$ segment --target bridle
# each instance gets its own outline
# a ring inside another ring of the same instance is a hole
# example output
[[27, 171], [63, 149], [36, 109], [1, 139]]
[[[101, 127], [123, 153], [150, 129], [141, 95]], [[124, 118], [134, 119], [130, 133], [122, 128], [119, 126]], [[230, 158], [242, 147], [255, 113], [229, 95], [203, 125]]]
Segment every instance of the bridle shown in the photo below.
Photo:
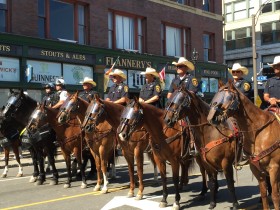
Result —
[[73, 100], [73, 96], [69, 101], [68, 100], [62, 108], [61, 106], [59, 113], [58, 113], [56, 118], [63, 123], [65, 123], [69, 121], [70, 119], [70, 113], [72, 113], [78, 110], [79, 106], [79, 99]]
[[18, 95], [19, 96], [13, 96], [15, 95], [11, 96], [7, 102], [7, 103], [4, 109], [3, 109], [2, 113], [5, 119], [7, 119], [7, 120], [15, 117], [15, 114], [19, 108], [21, 104], [21, 101], [22, 97]]

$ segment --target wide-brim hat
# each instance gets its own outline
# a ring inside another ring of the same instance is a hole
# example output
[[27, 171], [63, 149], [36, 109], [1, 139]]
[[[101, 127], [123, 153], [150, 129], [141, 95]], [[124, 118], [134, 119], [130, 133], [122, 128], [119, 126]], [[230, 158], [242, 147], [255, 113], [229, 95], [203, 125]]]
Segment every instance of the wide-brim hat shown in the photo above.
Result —
[[96, 86], [96, 82], [94, 82], [92, 78], [88, 77], [85, 77], [83, 81], [79, 83], [84, 84], [91, 84], [94, 88]]
[[175, 61], [171, 63], [177, 66], [183, 65], [188, 67], [190, 71], [191, 70], [194, 70], [195, 69], [193, 63], [189, 61], [185, 58], [184, 57], [180, 57], [178, 61], [179, 62], [175, 62]]
[[116, 69], [112, 72], [108, 74], [111, 76], [120, 76], [123, 80], [127, 80], [125, 79], [127, 78], [124, 72], [119, 69]]
[[280, 56], [276, 56], [274, 59], [273, 63], [269, 64], [268, 62], [267, 64], [272, 67], [275, 65], [280, 64]]
[[232, 73], [232, 71], [236, 71], [239, 70], [243, 72], [243, 75], [247, 75], [249, 71], [248, 70], [246, 67], [242, 66], [238, 63], [234, 63], [232, 69], [229, 68], [228, 70], [230, 73], [231, 75]]
[[142, 72], [139, 74], [144, 75], [149, 74], [155, 76], [155, 77], [159, 77], [158, 71], [157, 73], [156, 70], [150, 67], [147, 67], [145, 72]]

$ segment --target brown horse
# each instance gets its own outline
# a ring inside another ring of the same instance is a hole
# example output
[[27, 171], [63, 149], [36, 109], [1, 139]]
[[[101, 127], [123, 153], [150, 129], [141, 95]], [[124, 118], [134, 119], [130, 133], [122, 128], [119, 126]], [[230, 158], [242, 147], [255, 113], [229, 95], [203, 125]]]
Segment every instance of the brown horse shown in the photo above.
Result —
[[212, 100], [211, 107], [208, 117], [207, 116], [208, 121], [216, 125], [224, 121], [229, 117], [233, 116], [237, 121], [245, 140], [243, 147], [245, 153], [249, 157], [251, 170], [259, 183], [260, 191], [264, 210], [265, 209], [269, 209], [269, 204], [267, 194], [266, 175], [269, 175], [272, 188], [272, 198], [275, 210], [279, 210], [279, 192], [280, 170], [279, 168], [280, 164], [280, 152], [279, 148], [280, 142], [280, 132], [279, 117], [277, 117], [271, 113], [260, 109], [253, 104], [248, 98], [235, 88], [231, 81], [226, 86], [221, 87]]
[[118, 132], [121, 140], [127, 140], [134, 131], [144, 126], [144, 127], [148, 132], [151, 136], [150, 144], [152, 148], [156, 164], [159, 168], [162, 180], [163, 188], [163, 197], [160, 203], [160, 207], [167, 207], [167, 198], [168, 194], [167, 190], [166, 169], [166, 160], [170, 162], [172, 170], [173, 176], [172, 174], [175, 190], [175, 201], [173, 205], [173, 210], [180, 208], [179, 179], [179, 173], [180, 165], [183, 167], [185, 172], [187, 171], [188, 155], [186, 152], [188, 143], [188, 132], [178, 123], [175, 124], [174, 128], [168, 128], [165, 124], [163, 120], [164, 115], [164, 111], [151, 105], [143, 103], [139, 103], [137, 99], [134, 99], [128, 104], [122, 114], [121, 118], [121, 122], [118, 128]]
[[[130, 179], [130, 189], [128, 193], [128, 197], [133, 197], [134, 195], [135, 184], [134, 171], [134, 157], [136, 158], [137, 168], [137, 173], [139, 181], [139, 189], [135, 199], [138, 200], [142, 199], [143, 195], [144, 186], [143, 181], [143, 170], [144, 152], [148, 147], [150, 136], [144, 129], [140, 129], [132, 134], [131, 138], [127, 141], [118, 141], [122, 149], [125, 158], [128, 164], [129, 175]], [[86, 132], [89, 132], [97, 128], [101, 132], [99, 126], [103, 124], [107, 125], [113, 128], [114, 133], [116, 132], [117, 128], [120, 123], [120, 119], [124, 106], [110, 102], [101, 100], [96, 94], [94, 99], [91, 103], [87, 111], [87, 115], [83, 124]], [[156, 179], [157, 177], [157, 171], [154, 172]], [[151, 159], [154, 164], [153, 158], [151, 158]], [[156, 167], [153, 168], [156, 170]]]
[[56, 134], [58, 142], [61, 148], [62, 154], [65, 160], [67, 169], [67, 173], [68, 177], [66, 183], [64, 184], [64, 188], [68, 188], [71, 187], [72, 176], [71, 169], [71, 154], [73, 153], [77, 160], [78, 165], [81, 169], [82, 183], [81, 188], [86, 188], [87, 186], [84, 169], [81, 168], [82, 164], [82, 148], [84, 144], [81, 130], [79, 120], [76, 118], [71, 119], [65, 124], [59, 124], [56, 117], [57, 117], [59, 110], [54, 109], [49, 107], [45, 107], [44, 105], [39, 105], [36, 109], [38, 118], [35, 119], [31, 125], [33, 130], [35, 130], [47, 124], [48, 123], [54, 130]]
[[11, 147], [15, 155], [16, 160], [18, 164], [19, 170], [17, 174], [17, 177], [22, 177], [23, 175], [23, 169], [22, 165], [20, 161], [19, 150], [19, 146], [21, 146], [21, 144], [19, 136], [19, 131], [14, 127], [15, 122], [8, 121], [4, 119], [1, 116], [0, 123], [0, 143], [4, 150], [5, 160], [5, 167], [3, 172], [1, 176], [1, 178], [6, 178], [7, 176], [8, 171], [9, 167], [8, 162], [9, 164], [9, 155], [10, 149]]
[[174, 123], [179, 120], [183, 119], [187, 116], [191, 125], [188, 125], [193, 129], [195, 137], [195, 143], [200, 153], [203, 164], [209, 176], [211, 197], [209, 209], [213, 209], [216, 205], [217, 181], [217, 177], [218, 171], [222, 170], [224, 173], [226, 178], [229, 191], [233, 201], [233, 209], [237, 209], [238, 205], [234, 186], [233, 167], [233, 163], [239, 160], [241, 148], [240, 146], [242, 142], [239, 142], [240, 137], [236, 129], [235, 131], [236, 126], [229, 119], [228, 123], [232, 130], [224, 126], [220, 126], [216, 127], [208, 123], [207, 118], [210, 106], [199, 98], [197, 95], [181, 88], [174, 92], [173, 97], [166, 109], [165, 121], [167, 125], [172, 127]]
[[[85, 140], [90, 149], [93, 156], [94, 156], [97, 174], [97, 183], [95, 187], [94, 186], [94, 191], [98, 191], [101, 189], [102, 179], [102, 172], [103, 174], [103, 180], [104, 184], [102, 188], [102, 193], [108, 193], [108, 183], [109, 185], [108, 179], [107, 166], [110, 159], [114, 151], [114, 141], [115, 135], [110, 125], [104, 123], [96, 128], [97, 129], [90, 133], [86, 132], [85, 135]], [[61, 110], [63, 110], [58, 116], [58, 121], [63, 123], [73, 116], [77, 116], [80, 121], [80, 123], [84, 121], [86, 112], [88, 107], [90, 107], [88, 102], [78, 97], [78, 91], [76, 93], [69, 97], [68, 101], [64, 104]], [[113, 164], [112, 168], [113, 173], [115, 173], [115, 169]]]

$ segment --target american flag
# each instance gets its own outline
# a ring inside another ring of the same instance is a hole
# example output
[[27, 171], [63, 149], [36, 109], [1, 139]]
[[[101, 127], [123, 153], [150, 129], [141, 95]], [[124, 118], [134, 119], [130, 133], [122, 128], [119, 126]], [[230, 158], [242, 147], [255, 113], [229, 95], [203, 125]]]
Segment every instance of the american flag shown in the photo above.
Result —
[[160, 72], [159, 71], [159, 76], [162, 81], [166, 80], [165, 79], [165, 72], [166, 64]]

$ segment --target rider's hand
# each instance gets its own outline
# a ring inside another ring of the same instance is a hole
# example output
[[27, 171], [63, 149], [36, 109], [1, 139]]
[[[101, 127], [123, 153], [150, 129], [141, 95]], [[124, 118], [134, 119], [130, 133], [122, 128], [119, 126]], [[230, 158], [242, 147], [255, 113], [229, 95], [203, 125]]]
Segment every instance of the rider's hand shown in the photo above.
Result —
[[277, 99], [273, 97], [274, 98], [270, 98], [268, 102], [272, 105], [276, 105], [277, 103]]
[[141, 98], [139, 98], [139, 102], [141, 103], [142, 102], [146, 102]]

